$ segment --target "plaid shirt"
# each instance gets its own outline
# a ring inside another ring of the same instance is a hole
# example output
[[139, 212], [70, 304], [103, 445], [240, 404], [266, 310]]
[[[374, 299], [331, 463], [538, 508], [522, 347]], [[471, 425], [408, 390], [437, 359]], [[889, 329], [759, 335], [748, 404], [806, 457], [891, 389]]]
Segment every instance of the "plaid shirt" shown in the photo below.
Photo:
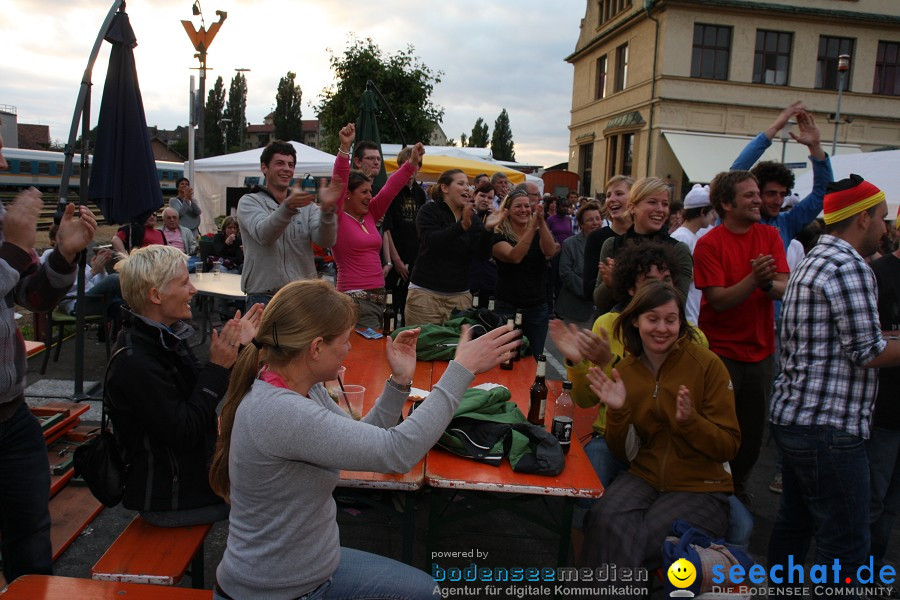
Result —
[[784, 298], [782, 317], [780, 374], [776, 378], [772, 401], [771, 422], [781, 425], [828, 426], [868, 439], [872, 409], [878, 386], [878, 369], [863, 367], [884, 350], [887, 344], [881, 333], [877, 308], [877, 287], [873, 272], [850, 244], [831, 235], [824, 235], [791, 275]]

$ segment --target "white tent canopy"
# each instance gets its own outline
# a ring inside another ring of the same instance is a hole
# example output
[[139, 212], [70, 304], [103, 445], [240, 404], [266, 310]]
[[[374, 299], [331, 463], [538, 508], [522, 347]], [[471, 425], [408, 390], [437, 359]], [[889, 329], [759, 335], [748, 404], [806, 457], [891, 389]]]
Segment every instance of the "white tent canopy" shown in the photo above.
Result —
[[[831, 162], [835, 180], [845, 179], [852, 173], [859, 175], [885, 192], [888, 205], [888, 218], [895, 219], [900, 201], [900, 150], [892, 150], [851, 154], [841, 154], [831, 157]], [[797, 177], [794, 191], [802, 198], [809, 194], [812, 188], [812, 171]]]
[[[214, 218], [225, 213], [227, 187], [243, 187], [249, 183], [262, 183], [262, 174], [260, 170], [260, 157], [264, 148], [257, 148], [240, 152], [195, 160], [193, 177], [187, 175], [191, 179], [195, 197], [199, 202], [202, 210], [200, 230], [204, 233], [216, 231]], [[295, 141], [290, 141], [297, 153], [295, 177], [304, 177], [308, 174], [314, 177], [331, 177], [335, 160], [335, 156]], [[190, 168], [187, 160], [184, 164], [186, 175]]]

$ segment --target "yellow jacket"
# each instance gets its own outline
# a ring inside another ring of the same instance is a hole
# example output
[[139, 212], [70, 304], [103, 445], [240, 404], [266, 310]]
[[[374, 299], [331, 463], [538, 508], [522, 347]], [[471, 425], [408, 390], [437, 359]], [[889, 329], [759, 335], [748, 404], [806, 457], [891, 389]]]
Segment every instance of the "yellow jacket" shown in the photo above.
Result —
[[[640, 450], [630, 464], [630, 473], [643, 479], [659, 491], [718, 492], [733, 492], [732, 480], [723, 463], [732, 459], [738, 450], [741, 435], [735, 411], [733, 388], [727, 369], [718, 357], [707, 349], [682, 337], [660, 367], [656, 379], [648, 367], [636, 356], [625, 357], [616, 367], [625, 385], [627, 393], [625, 405], [620, 409], [607, 409], [606, 440], [611, 452], [622, 460], [626, 458], [625, 443], [629, 425], [633, 425], [639, 438]], [[683, 425], [675, 421], [675, 406], [679, 385], [685, 385], [690, 391], [693, 408], [689, 421]]]
[[[565, 360], [567, 379], [573, 383], [573, 388], [570, 395], [578, 406], [586, 408], [599, 404], [598, 415], [592, 426], [593, 430], [601, 435], [605, 433], [606, 413], [606, 406], [599, 403], [599, 398], [590, 390], [586, 377], [589, 368], [593, 366], [602, 366], [604, 373], [609, 376], [612, 368], [626, 355], [623, 343], [614, 333], [614, 324], [620, 312], [608, 312], [597, 318], [592, 328], [593, 333], [600, 335], [601, 330], [605, 331], [609, 339], [612, 358], [606, 365], [595, 365], [586, 359], [576, 364]], [[699, 328], [691, 324], [691, 328], [696, 337], [696, 342], [706, 348], [709, 347], [707, 338]]]

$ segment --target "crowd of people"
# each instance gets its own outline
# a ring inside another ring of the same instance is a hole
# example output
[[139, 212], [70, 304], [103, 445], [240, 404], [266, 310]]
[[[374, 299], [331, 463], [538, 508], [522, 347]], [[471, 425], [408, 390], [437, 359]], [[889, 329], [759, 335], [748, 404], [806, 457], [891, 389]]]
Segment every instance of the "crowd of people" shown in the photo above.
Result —
[[[518, 332], [502, 326], [474, 340], [463, 332], [454, 360], [421, 409], [396, 424], [411, 385], [418, 332], [473, 306], [491, 309], [505, 322], [515, 316], [534, 356], [543, 354], [548, 335], [563, 358], [575, 403], [598, 411], [585, 452], [607, 492], [600, 501], [580, 502], [581, 565], [660, 566], [662, 541], [676, 518], [745, 548], [753, 528], [753, 492], [747, 484], [769, 427], [778, 446], [779, 461], [773, 485], [783, 496], [769, 544], [769, 564], [801, 560], [814, 539], [818, 564], [862, 565], [869, 555], [882, 562], [900, 500], [900, 413], [895, 407], [900, 378], [900, 249], [887, 227], [886, 193], [856, 175], [836, 183], [813, 116], [798, 102], [788, 107], [710, 182], [691, 186], [682, 200], [663, 178], [613, 175], [599, 198], [545, 195], [531, 179], [514, 186], [503, 172], [469, 178], [463, 170], [447, 170], [427, 189], [416, 180], [426, 150], [421, 143], [404, 149], [384, 186], [374, 188], [382, 159], [378, 145], [357, 138], [353, 123], [342, 127], [331, 182], [307, 192], [295, 180], [294, 146], [274, 140], [260, 154], [265, 183], [246, 194], [197, 258], [200, 208], [186, 179], [162, 214], [163, 226], [157, 230], [155, 210], [116, 232], [111, 245], [121, 254], [114, 274], [107, 273], [111, 252], [97, 251], [85, 274], [123, 320], [108, 374], [109, 412], [130, 469], [123, 503], [160, 527], [230, 520], [227, 549], [217, 571], [216, 598], [384, 593], [430, 596], [434, 581], [404, 564], [340, 546], [332, 497], [339, 469], [403, 472], [436, 442], [473, 377], [519, 352]], [[5, 210], [2, 253], [8, 297], [34, 309], [71, 308], [76, 255], [90, 243], [96, 224], [89, 210], [68, 211], [54, 233], [54, 245], [38, 262], [32, 257], [38, 197], [28, 190]], [[321, 385], [337, 375], [354, 329], [379, 329], [389, 296], [408, 329], [385, 343], [392, 374], [374, 408], [360, 422], [346, 417]], [[0, 503], [3, 515], [24, 511], [16, 523], [3, 519], [3, 570], [8, 581], [25, 572], [50, 572], [46, 473], [22, 479], [20, 497]], [[247, 308], [228, 317], [212, 336], [207, 363], [200, 363], [187, 343], [194, 287], [188, 274], [208, 261], [240, 275]], [[37, 435], [22, 396], [22, 347], [15, 335], [0, 338], [11, 384], [0, 395], [0, 462], [14, 429], [36, 465]], [[758, 159], [792, 118], [794, 140], [808, 147], [815, 181], [809, 196], [787, 203], [795, 177], [783, 164]], [[334, 259], [335, 286], [320, 280], [315, 253]]]

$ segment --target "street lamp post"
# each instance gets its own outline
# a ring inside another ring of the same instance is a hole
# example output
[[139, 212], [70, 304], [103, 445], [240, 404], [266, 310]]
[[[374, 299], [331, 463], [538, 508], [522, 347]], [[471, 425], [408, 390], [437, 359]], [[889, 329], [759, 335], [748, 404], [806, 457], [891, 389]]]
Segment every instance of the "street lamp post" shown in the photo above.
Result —
[[835, 156], [838, 136], [838, 129], [841, 122], [841, 112], [842, 94], [846, 75], [850, 67], [850, 56], [847, 54], [840, 54], [838, 61], [838, 76], [837, 89], [838, 93], [837, 100], [837, 107], [835, 115], [834, 129], [834, 133], [831, 156]]
[[220, 19], [206, 28], [199, 0], [195, 0], [192, 6], [192, 15], [201, 17], [201, 26], [199, 30], [195, 29], [193, 23], [188, 20], [182, 20], [181, 22], [196, 51], [194, 57], [199, 60], [199, 96], [197, 122], [197, 153], [201, 159], [204, 155], [205, 127], [205, 97], [206, 91], [205, 86], [207, 66], [206, 62], [208, 50], [219, 29], [227, 17], [227, 12], [217, 10], [216, 14]]
[[[244, 138], [246, 126], [246, 105], [245, 108], [245, 117], [239, 126], [239, 150], [244, 151]], [[234, 70], [239, 73], [246, 73], [252, 70], [248, 68], [235, 68]], [[245, 85], [246, 83], [246, 75], [245, 78]]]
[[797, 122], [793, 119], [789, 119], [785, 125], [780, 132], [780, 138], [782, 143], [781, 162], [783, 164], [785, 163], [786, 155], [786, 146], [787, 142], [790, 138], [789, 133], [791, 129]]
[[227, 124], [233, 121], [229, 118], [219, 118], [218, 124], [222, 132], [223, 140], [223, 154], [228, 154], [227, 137]]

